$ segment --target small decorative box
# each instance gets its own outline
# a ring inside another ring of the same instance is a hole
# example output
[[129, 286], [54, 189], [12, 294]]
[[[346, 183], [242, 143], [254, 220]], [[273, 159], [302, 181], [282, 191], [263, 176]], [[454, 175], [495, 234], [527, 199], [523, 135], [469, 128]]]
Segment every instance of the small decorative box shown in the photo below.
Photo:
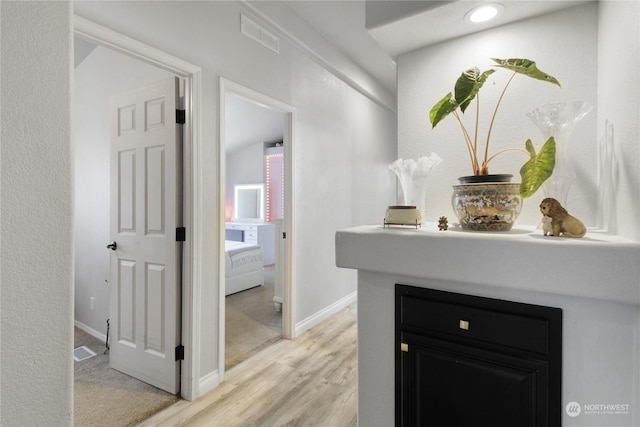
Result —
[[417, 227], [421, 226], [421, 211], [415, 207], [417, 206], [388, 206], [384, 220], [384, 226], [395, 225], [409, 225]]

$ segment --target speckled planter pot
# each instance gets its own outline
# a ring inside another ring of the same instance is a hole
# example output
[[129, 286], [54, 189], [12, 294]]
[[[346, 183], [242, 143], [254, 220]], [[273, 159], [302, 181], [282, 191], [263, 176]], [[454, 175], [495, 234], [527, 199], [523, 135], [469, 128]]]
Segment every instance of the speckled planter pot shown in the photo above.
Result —
[[492, 183], [462, 184], [453, 186], [452, 205], [462, 228], [467, 230], [484, 231], [510, 231], [521, 211], [523, 201], [519, 193], [520, 183], [496, 182]]

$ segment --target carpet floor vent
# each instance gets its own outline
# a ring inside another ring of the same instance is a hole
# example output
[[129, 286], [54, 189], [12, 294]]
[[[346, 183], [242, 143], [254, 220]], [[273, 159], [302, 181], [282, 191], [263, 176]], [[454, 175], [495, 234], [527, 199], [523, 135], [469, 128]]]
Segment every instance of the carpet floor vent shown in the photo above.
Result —
[[74, 359], [76, 362], [85, 360], [90, 358], [96, 355], [96, 353], [94, 352], [89, 348], [85, 346], [81, 346], [74, 349]]

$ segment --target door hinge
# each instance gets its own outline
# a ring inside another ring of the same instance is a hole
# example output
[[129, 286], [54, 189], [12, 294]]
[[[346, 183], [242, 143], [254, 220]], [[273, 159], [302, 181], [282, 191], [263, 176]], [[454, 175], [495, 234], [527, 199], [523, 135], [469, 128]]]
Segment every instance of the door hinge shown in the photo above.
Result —
[[407, 352], [409, 351], [409, 347], [407, 343], [401, 343], [400, 347], [402, 352]]
[[182, 345], [180, 345], [175, 348], [175, 361], [184, 360], [184, 346]]
[[176, 123], [179, 124], [185, 124], [186, 122], [186, 110], [176, 109]]
[[186, 228], [184, 227], [180, 227], [176, 228], [176, 241], [178, 242], [182, 242], [186, 241]]
[[282, 238], [285, 239], [287, 238], [287, 236], [286, 232], [282, 232]]

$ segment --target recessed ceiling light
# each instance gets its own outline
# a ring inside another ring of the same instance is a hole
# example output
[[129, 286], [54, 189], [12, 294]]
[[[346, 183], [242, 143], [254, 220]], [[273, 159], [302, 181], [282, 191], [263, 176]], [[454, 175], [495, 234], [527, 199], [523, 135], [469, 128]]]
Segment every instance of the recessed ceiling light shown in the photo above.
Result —
[[504, 6], [500, 4], [495, 3], [493, 4], [486, 4], [473, 9], [468, 12], [465, 16], [465, 20], [472, 23], [479, 23], [486, 22], [490, 20], [494, 19], [500, 15], [504, 9]]

